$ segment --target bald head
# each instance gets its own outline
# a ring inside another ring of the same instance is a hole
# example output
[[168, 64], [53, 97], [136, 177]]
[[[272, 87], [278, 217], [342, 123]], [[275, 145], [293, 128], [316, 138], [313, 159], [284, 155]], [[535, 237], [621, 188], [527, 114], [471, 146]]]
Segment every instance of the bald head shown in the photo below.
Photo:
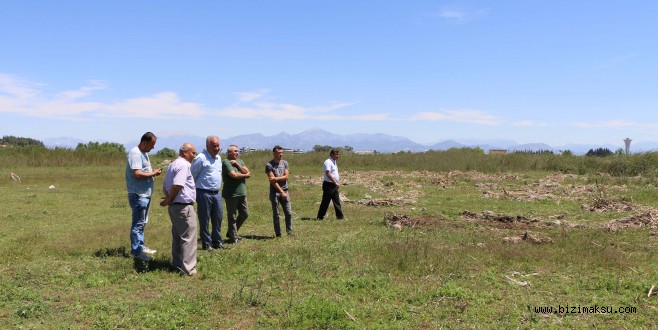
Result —
[[190, 143], [184, 143], [181, 147], [179, 151], [179, 156], [180, 156], [190, 162], [193, 160], [196, 154], [196, 150], [194, 146]]

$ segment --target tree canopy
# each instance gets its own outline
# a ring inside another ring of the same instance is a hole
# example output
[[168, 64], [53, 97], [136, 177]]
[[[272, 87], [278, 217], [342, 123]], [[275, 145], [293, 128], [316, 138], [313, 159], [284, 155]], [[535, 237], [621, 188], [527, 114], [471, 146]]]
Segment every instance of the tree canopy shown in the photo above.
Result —
[[0, 144], [3, 145], [23, 147], [26, 146], [35, 146], [42, 147], [46, 148], [42, 141], [37, 140], [30, 138], [19, 137], [11, 136], [3, 136], [0, 140]]

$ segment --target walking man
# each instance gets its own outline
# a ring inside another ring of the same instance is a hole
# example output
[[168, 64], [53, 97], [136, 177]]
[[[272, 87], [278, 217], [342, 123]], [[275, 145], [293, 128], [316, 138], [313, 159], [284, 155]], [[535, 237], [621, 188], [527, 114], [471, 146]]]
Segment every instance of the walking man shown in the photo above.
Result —
[[223, 188], [222, 193], [226, 206], [228, 223], [227, 236], [230, 242], [235, 244], [239, 242], [241, 238], [238, 234], [239, 229], [244, 223], [248, 217], [248, 209], [246, 185], [246, 179], [250, 178], [250, 172], [243, 160], [238, 158], [239, 153], [237, 145], [229, 145], [227, 152], [227, 158], [222, 161]]
[[[222, 199], [219, 193], [222, 181], [222, 170], [221, 159], [219, 155], [220, 147], [220, 139], [216, 136], [208, 136], [206, 140], [206, 149], [194, 158], [191, 165], [191, 170], [194, 180], [196, 188], [196, 197], [200, 231], [200, 237], [202, 245], [202, 249], [210, 251], [214, 248], [228, 249], [222, 244], [221, 231], [221, 223], [223, 215]], [[211, 231], [209, 231], [209, 220], [212, 226]]]
[[322, 190], [323, 190], [322, 200], [318, 211], [317, 220], [323, 220], [328, 208], [330, 201], [333, 201], [336, 218], [343, 221], [344, 217], [341, 207], [339, 192], [339, 185], [340, 179], [338, 171], [337, 160], [340, 156], [340, 150], [331, 149], [330, 156], [324, 163], [324, 170]]
[[197, 272], [196, 268], [197, 260], [197, 241], [196, 214], [194, 210], [194, 203], [196, 195], [195, 184], [190, 169], [190, 164], [196, 153], [195, 147], [191, 144], [185, 142], [179, 150], [179, 157], [168, 166], [165, 179], [163, 185], [164, 197], [160, 204], [162, 206], [168, 206], [168, 212], [172, 225], [172, 264], [180, 270], [182, 275], [194, 276]]
[[129, 204], [132, 210], [132, 222], [130, 231], [131, 253], [135, 258], [144, 261], [149, 261], [152, 259], [146, 254], [153, 254], [157, 252], [145, 246], [144, 239], [144, 232], [145, 226], [148, 221], [148, 214], [154, 183], [154, 177], [160, 175], [162, 171], [160, 168], [153, 171], [148, 153], [154, 148], [157, 138], [153, 133], [147, 132], [142, 136], [139, 144], [128, 152], [125, 173]]
[[288, 191], [288, 186], [287, 182], [289, 175], [289, 169], [288, 162], [283, 159], [283, 148], [277, 145], [273, 149], [273, 159], [267, 163], [265, 169], [270, 185], [269, 200], [270, 198], [273, 215], [273, 224], [276, 237], [281, 237], [281, 232], [279, 218], [279, 204], [281, 204], [284, 214], [286, 231], [288, 235], [292, 235], [292, 215], [290, 197]]

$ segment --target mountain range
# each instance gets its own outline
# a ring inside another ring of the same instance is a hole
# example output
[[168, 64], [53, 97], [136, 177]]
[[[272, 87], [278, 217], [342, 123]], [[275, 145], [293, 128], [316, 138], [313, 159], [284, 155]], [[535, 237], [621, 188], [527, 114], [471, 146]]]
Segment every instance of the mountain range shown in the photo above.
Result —
[[[518, 144], [512, 140], [447, 140], [431, 145], [417, 143], [407, 138], [380, 133], [374, 134], [366, 134], [360, 133], [341, 135], [316, 128], [307, 130], [297, 134], [290, 134], [283, 132], [270, 136], [266, 136], [262, 134], [248, 134], [225, 138], [220, 136], [222, 148], [226, 149], [229, 144], [255, 149], [270, 149], [275, 145], [279, 145], [285, 148], [300, 149], [306, 151], [312, 150], [315, 145], [327, 145], [337, 147], [351, 146], [355, 151], [375, 151], [384, 153], [403, 152], [421, 152], [429, 150], [446, 150], [452, 148], [472, 148], [479, 147], [487, 152], [492, 149], [505, 149], [509, 151], [540, 151], [544, 150], [558, 152], [568, 150], [575, 154], [585, 154], [589, 149], [604, 148], [614, 151], [625, 147], [621, 138], [619, 145], [606, 144], [602, 145], [593, 145], [571, 144], [559, 146], [553, 146], [543, 143]], [[205, 137], [192, 135], [159, 136], [154, 152], [164, 148], [177, 150], [184, 141], [192, 143], [200, 150], [205, 147]], [[74, 148], [79, 143], [85, 143], [90, 142], [70, 137], [62, 137], [43, 141], [47, 147], [67, 147]], [[658, 150], [658, 142], [644, 142], [631, 145], [631, 152], [641, 152]], [[138, 140], [123, 143], [127, 150], [138, 144]]]

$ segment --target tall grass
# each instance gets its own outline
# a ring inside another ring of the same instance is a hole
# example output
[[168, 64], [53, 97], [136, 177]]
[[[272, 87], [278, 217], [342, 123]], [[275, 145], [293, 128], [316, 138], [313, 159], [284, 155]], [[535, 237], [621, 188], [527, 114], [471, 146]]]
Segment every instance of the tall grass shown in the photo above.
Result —
[[6, 169], [26, 167], [59, 167], [82, 166], [112, 166], [125, 164], [125, 154], [114, 152], [88, 151], [89, 150], [76, 151], [66, 148], [62, 148], [48, 149], [40, 147], [11, 147], [7, 148], [0, 148], [0, 168]]
[[[476, 171], [486, 173], [539, 171], [560, 172], [570, 174], [587, 174], [606, 173], [612, 176], [636, 176], [655, 177], [658, 163], [658, 152], [639, 153], [625, 156], [593, 157], [566, 155], [519, 153], [514, 153], [503, 155], [489, 155], [475, 149], [462, 148], [443, 151], [432, 151], [424, 153], [404, 153], [363, 155], [344, 152], [341, 156], [340, 164], [352, 170], [371, 170], [384, 168], [390, 170], [420, 170], [441, 172], [458, 170], [463, 171]], [[120, 153], [95, 151], [75, 150], [63, 148], [48, 149], [37, 147], [24, 147], [22, 148], [0, 148], [0, 168], [92, 166], [119, 166], [125, 164], [125, 155]], [[329, 155], [324, 153], [311, 152], [300, 154], [288, 154], [284, 156], [294, 167], [318, 167]], [[270, 151], [259, 151], [240, 155], [249, 167], [258, 171], [273, 157]], [[152, 154], [151, 158], [154, 164], [160, 163], [164, 160]]]

